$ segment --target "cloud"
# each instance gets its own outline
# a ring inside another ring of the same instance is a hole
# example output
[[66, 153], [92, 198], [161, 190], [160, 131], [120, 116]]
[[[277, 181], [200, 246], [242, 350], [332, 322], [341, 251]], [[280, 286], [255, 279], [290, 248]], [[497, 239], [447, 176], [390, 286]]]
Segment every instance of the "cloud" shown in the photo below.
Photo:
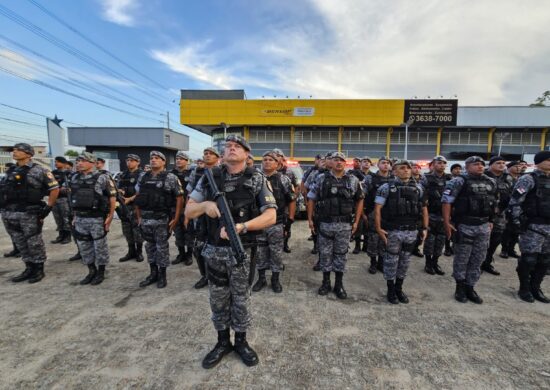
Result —
[[29, 69], [29, 66], [36, 66], [33, 62], [29, 60], [25, 57], [13, 51], [6, 49], [0, 49], [0, 67], [24, 76], [29, 79], [33, 79], [37, 78], [37, 74], [31, 69]]
[[134, 26], [136, 22], [135, 19], [134, 13], [139, 6], [137, 0], [100, 0], [104, 19], [111, 22], [125, 26], [130, 27]]

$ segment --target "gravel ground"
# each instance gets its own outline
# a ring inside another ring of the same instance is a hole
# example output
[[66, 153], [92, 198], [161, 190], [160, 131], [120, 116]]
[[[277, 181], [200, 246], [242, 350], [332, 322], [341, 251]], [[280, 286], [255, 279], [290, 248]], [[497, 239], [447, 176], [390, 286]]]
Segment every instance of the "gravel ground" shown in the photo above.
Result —
[[[149, 271], [146, 263], [118, 263], [126, 248], [119, 224], [116, 220], [109, 238], [112, 259], [105, 282], [98, 287], [77, 285], [87, 270], [80, 263], [66, 261], [75, 251], [75, 245], [47, 245], [46, 278], [39, 284], [13, 284], [8, 280], [23, 269], [21, 259], [0, 259], [0, 388], [108, 389], [239, 388], [380, 388], [388, 389], [463, 388], [527, 389], [550, 388], [550, 305], [524, 303], [515, 296], [518, 284], [514, 261], [497, 258], [496, 266], [503, 274], [499, 277], [483, 274], [476, 290], [485, 301], [482, 306], [454, 302], [450, 258], [442, 259], [441, 263], [447, 274], [441, 277], [424, 274], [422, 259], [414, 258], [404, 287], [412, 302], [407, 305], [391, 305], [385, 302], [385, 283], [381, 274], [369, 275], [367, 254], [350, 255], [345, 283], [349, 298], [342, 302], [332, 294], [324, 298], [316, 294], [322, 275], [311, 270], [314, 261], [305, 222], [298, 222], [293, 228], [292, 253], [286, 256], [286, 270], [282, 276], [283, 294], [274, 294], [270, 288], [252, 295], [254, 327], [249, 333], [249, 340], [260, 356], [261, 364], [252, 368], [245, 367], [234, 353], [229, 355], [213, 370], [201, 369], [201, 359], [215, 345], [216, 333], [211, 323], [207, 289], [194, 290], [192, 286], [199, 276], [196, 263], [189, 267], [179, 264], [168, 269], [168, 288], [161, 290], [153, 286], [141, 290], [137, 285]], [[0, 226], [0, 252], [7, 252], [12, 246], [4, 229]], [[43, 231], [47, 243], [57, 235], [51, 216]], [[543, 287], [550, 294], [550, 283], [546, 280]]]

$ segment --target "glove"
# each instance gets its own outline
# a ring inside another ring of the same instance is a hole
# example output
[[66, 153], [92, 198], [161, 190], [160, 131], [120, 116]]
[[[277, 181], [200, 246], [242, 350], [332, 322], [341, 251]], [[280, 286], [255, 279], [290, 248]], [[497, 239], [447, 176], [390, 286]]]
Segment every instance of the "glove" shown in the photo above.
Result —
[[48, 205], [45, 205], [40, 211], [39, 215], [39, 219], [43, 220], [48, 216], [52, 209], [52, 207]]

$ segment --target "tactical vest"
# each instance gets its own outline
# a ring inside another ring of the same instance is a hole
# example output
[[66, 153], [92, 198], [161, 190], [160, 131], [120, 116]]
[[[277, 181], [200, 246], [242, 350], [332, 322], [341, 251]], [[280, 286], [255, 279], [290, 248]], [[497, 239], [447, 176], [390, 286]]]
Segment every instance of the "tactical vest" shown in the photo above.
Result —
[[[214, 179], [219, 190], [225, 193], [225, 197], [228, 203], [235, 224], [246, 222], [260, 215], [251, 179], [256, 170], [252, 168], [247, 167], [242, 175], [234, 179], [230, 179], [230, 176], [224, 168], [214, 167], [212, 171]], [[216, 246], [230, 246], [230, 241], [220, 239], [221, 224], [219, 218], [211, 218], [207, 216], [206, 221], [208, 235], [207, 239], [209, 244]], [[244, 246], [251, 246], [255, 245], [258, 232], [248, 232], [240, 237]], [[210, 201], [215, 201], [213, 192], [207, 182], [204, 182], [207, 196], [206, 199]]]
[[[58, 183], [60, 188], [61, 188], [66, 186], [67, 178], [67, 172], [63, 170], [57, 169], [56, 169], [51, 172]], [[67, 197], [67, 193], [65, 192], [60, 191], [58, 195], [58, 198], [63, 198]]]
[[0, 208], [4, 208], [10, 206], [15, 206], [15, 211], [25, 211], [27, 207], [41, 205], [42, 200], [46, 193], [43, 189], [42, 184], [38, 185], [29, 183], [27, 177], [30, 169], [37, 165], [35, 162], [30, 166], [26, 165], [21, 167], [17, 166], [10, 167], [6, 173], [6, 175], [0, 184]]
[[183, 189], [184, 193], [184, 198], [187, 198], [188, 193], [186, 188], [187, 186], [189, 175], [190, 177], [191, 170], [187, 169], [186, 168], [183, 172], [173, 168], [172, 173], [177, 176]]
[[463, 186], [454, 203], [453, 218], [454, 222], [470, 225], [480, 225], [489, 221], [494, 214], [497, 204], [497, 190], [495, 184], [488, 176], [484, 174], [478, 177], [466, 176], [462, 176], [465, 181]]
[[370, 191], [366, 195], [364, 202], [364, 211], [367, 215], [371, 213], [374, 209], [375, 200], [376, 194], [380, 186], [387, 183], [391, 180], [391, 176], [384, 177], [376, 173], [372, 175], [372, 187]]
[[350, 178], [347, 174], [340, 179], [335, 178], [332, 174], [328, 173], [325, 176], [320, 186], [320, 190], [319, 197], [315, 204], [316, 208], [315, 214], [319, 217], [319, 222], [344, 222], [351, 223], [355, 205], [355, 200]]
[[543, 175], [538, 175], [533, 172], [529, 174], [533, 177], [535, 184], [534, 188], [528, 193], [525, 200], [522, 205], [523, 211], [527, 217], [528, 223], [541, 224], [550, 224], [550, 177]]
[[171, 208], [175, 206], [176, 200], [174, 196], [170, 190], [165, 188], [168, 172], [164, 171], [155, 176], [151, 172], [147, 172], [141, 179], [139, 183], [139, 192], [135, 200], [135, 204], [142, 210], [148, 211], [152, 211], [159, 214], [159, 217], [163, 217], [170, 214]]
[[348, 171], [348, 173], [353, 175], [357, 177], [360, 181], [363, 181], [365, 178], [365, 173], [360, 169], [352, 169]]
[[426, 190], [428, 199], [428, 210], [430, 214], [437, 215], [442, 215], [442, 207], [441, 198], [446, 185], [446, 182], [451, 179], [449, 174], [444, 174], [440, 177], [433, 173], [429, 173], [424, 175], [428, 183]]
[[277, 208], [277, 217], [276, 224], [282, 223], [284, 218], [286, 206], [287, 206], [287, 201], [284, 193], [283, 184], [281, 178], [281, 172], [277, 172], [272, 175], [266, 178], [271, 185], [273, 194], [276, 202]]
[[138, 182], [139, 177], [142, 172], [139, 168], [133, 172], [128, 171], [124, 171], [119, 178], [117, 188], [124, 191], [124, 197], [128, 198], [134, 196], [136, 193], [136, 186]]
[[101, 173], [99, 172], [94, 172], [91, 177], [86, 178], [81, 174], [76, 174], [70, 184], [71, 194], [70, 201], [71, 207], [77, 216], [96, 218], [97, 217], [104, 217], [108, 214], [109, 208], [108, 197], [104, 194], [99, 194], [95, 189], [96, 184]]
[[385, 204], [381, 211], [382, 225], [383, 229], [396, 230], [416, 230], [418, 227], [418, 222], [422, 215], [422, 204], [421, 193], [414, 180], [411, 180], [405, 184], [397, 180], [393, 180], [389, 182], [389, 193]]
[[513, 189], [513, 181], [508, 173], [505, 172], [498, 177], [492, 174], [491, 171], [487, 170], [486, 174], [497, 182], [497, 189], [499, 202], [498, 203], [498, 207], [500, 212], [504, 212], [508, 206], [511, 196]]

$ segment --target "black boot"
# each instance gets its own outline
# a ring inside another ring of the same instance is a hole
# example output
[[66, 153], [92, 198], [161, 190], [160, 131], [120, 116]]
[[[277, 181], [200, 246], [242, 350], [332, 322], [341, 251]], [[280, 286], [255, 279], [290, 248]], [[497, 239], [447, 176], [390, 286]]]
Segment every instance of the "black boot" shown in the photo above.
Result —
[[322, 284], [318, 291], [318, 294], [323, 296], [328, 294], [330, 292], [331, 288], [330, 272], [323, 272], [323, 279]]
[[178, 254], [175, 260], [172, 261], [172, 264], [175, 265], [183, 262], [184, 261], [185, 251], [185, 247], [177, 247], [178, 249]]
[[432, 265], [433, 269], [437, 275], [445, 275], [445, 273], [441, 268], [438, 263], [438, 257], [433, 256], [431, 257]]
[[16, 283], [24, 281], [29, 279], [29, 278], [33, 273], [33, 263], [27, 262], [25, 264], [26, 267], [24, 271], [20, 274], [12, 278], [11, 279], [12, 282]]
[[183, 264], [186, 266], [189, 266], [193, 264], [192, 249], [188, 248], [185, 252], [183, 260]]
[[376, 274], [377, 270], [377, 260], [376, 256], [371, 256], [370, 259], [371, 259], [370, 266], [368, 270], [369, 273], [372, 274]]
[[457, 280], [456, 282], [455, 299], [456, 300], [461, 303], [466, 303], [468, 299], [466, 293], [465, 281], [459, 281]]
[[498, 276], [500, 275], [500, 271], [499, 273], [493, 266], [492, 263], [494, 259], [493, 258], [488, 252], [486, 259], [481, 265], [481, 270], [490, 274]]
[[136, 244], [136, 262], [140, 262], [144, 261], [143, 250], [143, 244], [138, 244], [140, 243]]
[[426, 260], [425, 265], [425, 269], [424, 267], [425, 272], [431, 275], [435, 275], [435, 271], [433, 267], [433, 265], [432, 256], [426, 255], [425, 256]]
[[156, 264], [154, 263], [149, 263], [150, 269], [150, 274], [141, 282], [139, 284], [140, 287], [145, 287], [155, 283], [158, 279], [158, 268]]
[[101, 284], [104, 280], [105, 270], [106, 266], [104, 265], [99, 265], [98, 268], [97, 272], [93, 279], [91, 280], [90, 284], [93, 285], [97, 285]]
[[383, 256], [378, 256], [377, 261], [377, 270], [381, 272], [382, 273], [384, 272], [383, 265], [384, 264], [383, 260]]
[[130, 260], [136, 258], [136, 253], [135, 244], [128, 244], [128, 250], [127, 254], [120, 258], [119, 257], [119, 262], [125, 262]]
[[272, 272], [271, 281], [271, 285], [273, 292], [277, 293], [281, 293], [283, 289], [281, 283], [280, 285], [279, 276], [279, 272]]
[[213, 350], [210, 351], [205, 357], [202, 362], [202, 367], [206, 369], [212, 368], [218, 364], [222, 359], [225, 355], [233, 351], [233, 346], [230, 341], [230, 331], [231, 330], [227, 329], [222, 331], [218, 331], [218, 341]]
[[291, 253], [291, 249], [289, 247], [288, 242], [288, 238], [285, 238], [284, 241], [283, 251], [286, 253]]
[[483, 301], [479, 296], [474, 289], [474, 287], [472, 286], [465, 285], [466, 295], [468, 300], [477, 304], [481, 304], [484, 302]]
[[79, 250], [76, 254], [68, 259], [70, 261], [74, 261], [81, 260], [82, 258], [80, 253]]
[[68, 244], [72, 242], [71, 232], [69, 231], [62, 231], [63, 237], [63, 238], [60, 243], [61, 244], [63, 245]]
[[244, 364], [248, 366], [254, 366], [259, 363], [259, 359], [256, 353], [249, 345], [246, 339], [246, 332], [235, 332], [235, 342], [234, 349], [236, 353], [240, 356]]
[[360, 239], [355, 239], [355, 246], [352, 252], [354, 254], [359, 254], [361, 250], [361, 243]]
[[89, 264], [88, 267], [89, 272], [87, 276], [78, 283], [81, 285], [86, 285], [91, 283], [91, 282], [94, 278], [97, 272], [97, 268], [96, 268], [95, 264]]
[[412, 253], [412, 255], [417, 256], [415, 257], [420, 257], [420, 258], [424, 257], [423, 253], [420, 250], [418, 246], [416, 247], [415, 247]]
[[517, 259], [521, 257], [520, 256], [515, 250], [513, 246], [509, 251], [508, 254], [509, 256]]
[[541, 289], [541, 285], [546, 273], [548, 267], [541, 264], [537, 264], [537, 265], [531, 274], [531, 280], [530, 287], [533, 298], [540, 302], [545, 303], [550, 303], [550, 299], [545, 296]]
[[16, 257], [16, 258], [21, 256], [20, 252], [14, 244], [13, 246], [13, 250], [9, 252], [3, 254], [3, 256], [7, 258], [10, 257]]
[[393, 280], [387, 280], [387, 300], [392, 304], [398, 304], [399, 302], [398, 298], [397, 297], [395, 288], [395, 284]]
[[195, 283], [194, 288], [196, 289], [200, 289], [206, 287], [208, 284], [208, 280], [205, 276], [201, 276], [201, 278]]
[[267, 285], [266, 276], [265, 277], [266, 270], [262, 269], [263, 270], [258, 270], [258, 279], [252, 288], [252, 291], [257, 292], [261, 291]]
[[343, 283], [343, 272], [335, 272], [335, 283], [333, 291], [335, 294], [339, 299], [345, 299], [347, 298], [347, 294], [344, 288]]
[[362, 249], [363, 252], [367, 252], [368, 250], [368, 242], [366, 234], [364, 237]]
[[44, 263], [37, 263], [33, 264], [33, 273], [29, 276], [28, 281], [28, 283], [32, 283], [31, 284], [39, 282], [45, 277], [44, 268]]
[[316, 264], [314, 265], [312, 269], [314, 270], [312, 271], [319, 271], [321, 270], [320, 261], [321, 260], [317, 260]]
[[60, 243], [63, 239], [63, 231], [60, 230], [57, 237], [53, 240], [49, 241], [51, 242], [49, 243], [56, 244]]
[[407, 296], [403, 291], [402, 287], [403, 285], [404, 279], [397, 278], [395, 284], [395, 292], [399, 302], [406, 304], [410, 302]]
[[524, 301], [532, 304], [535, 300], [532, 294], [531, 289], [531, 267], [524, 261], [520, 260], [516, 269], [520, 283], [520, 287], [518, 293], [519, 298]]
[[501, 251], [500, 255], [499, 255], [501, 258], [508, 259], [509, 257], [507, 249], [504, 249], [504, 247]]
[[312, 250], [311, 249], [311, 254], [318, 254], [318, 249], [317, 244], [318, 243], [314, 242], [314, 246]]
[[157, 288], [164, 288], [168, 285], [167, 284], [166, 267], [159, 267], [159, 270], [157, 284]]

